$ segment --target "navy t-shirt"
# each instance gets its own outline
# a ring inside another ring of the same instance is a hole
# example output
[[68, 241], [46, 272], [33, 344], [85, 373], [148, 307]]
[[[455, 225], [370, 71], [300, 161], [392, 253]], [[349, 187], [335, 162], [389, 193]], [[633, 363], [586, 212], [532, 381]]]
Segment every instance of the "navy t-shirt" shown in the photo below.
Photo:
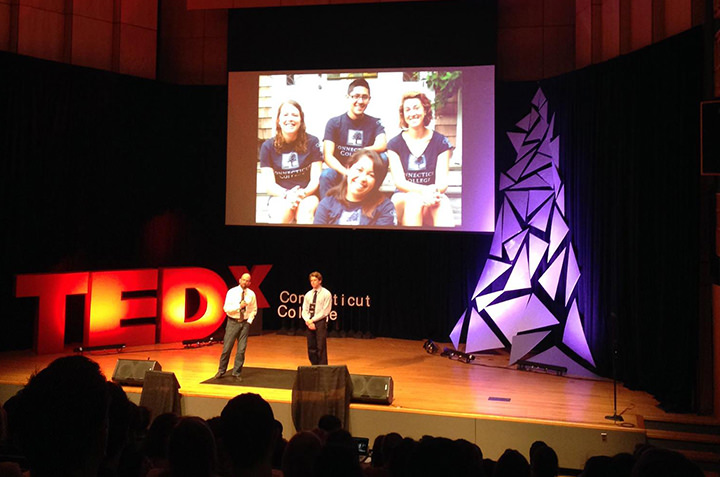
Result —
[[329, 140], [334, 142], [335, 146], [335, 156], [345, 167], [350, 156], [359, 149], [373, 145], [377, 136], [385, 132], [383, 125], [379, 119], [368, 115], [364, 115], [359, 118], [354, 120], [345, 113], [339, 116], [331, 118], [326, 124], [324, 140]]
[[317, 137], [307, 134], [307, 151], [303, 153], [296, 152], [292, 144], [286, 145], [283, 150], [279, 153], [274, 149], [273, 138], [266, 140], [262, 145], [260, 151], [260, 167], [270, 167], [273, 169], [276, 183], [286, 189], [291, 189], [296, 186], [302, 187], [306, 187], [310, 180], [310, 174], [311, 164], [314, 162], [322, 161], [322, 156], [319, 141]]
[[401, 134], [391, 139], [388, 143], [388, 149], [398, 154], [404, 170], [406, 180], [413, 183], [424, 185], [435, 184], [435, 176], [438, 156], [444, 152], [453, 149], [453, 147], [445, 136], [433, 130], [433, 134], [423, 153], [419, 157], [415, 157], [411, 152]]
[[390, 199], [385, 198], [382, 203], [375, 208], [371, 218], [364, 215], [360, 204], [356, 204], [350, 203], [350, 207], [346, 207], [333, 196], [327, 196], [320, 201], [316, 210], [314, 218], [314, 224], [349, 225], [349, 226], [358, 225], [363, 226], [372, 225], [381, 226], [385, 225], [389, 226], [397, 224], [396, 212], [393, 204]]

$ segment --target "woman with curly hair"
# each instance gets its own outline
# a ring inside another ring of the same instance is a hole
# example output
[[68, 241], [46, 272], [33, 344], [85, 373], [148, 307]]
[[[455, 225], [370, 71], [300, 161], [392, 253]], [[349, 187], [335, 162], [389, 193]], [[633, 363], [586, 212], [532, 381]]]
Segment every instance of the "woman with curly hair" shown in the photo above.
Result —
[[389, 141], [387, 152], [392, 175], [397, 191], [392, 197], [401, 225], [414, 226], [430, 225], [441, 227], [454, 227], [454, 222], [450, 201], [445, 193], [448, 187], [449, 163], [453, 147], [445, 136], [428, 128], [433, 116], [431, 102], [424, 93], [410, 92], [403, 95], [399, 110], [401, 133]]

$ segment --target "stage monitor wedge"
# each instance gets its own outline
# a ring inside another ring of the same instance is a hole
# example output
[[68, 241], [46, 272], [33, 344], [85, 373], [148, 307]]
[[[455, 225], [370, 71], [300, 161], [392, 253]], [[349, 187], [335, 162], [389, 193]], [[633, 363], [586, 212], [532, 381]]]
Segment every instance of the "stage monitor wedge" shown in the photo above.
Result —
[[161, 371], [162, 367], [158, 361], [150, 360], [118, 359], [112, 377], [112, 381], [122, 385], [131, 386], [143, 386], [146, 371]]
[[351, 378], [353, 383], [353, 387], [352, 402], [375, 404], [381, 404], [388, 405], [392, 403], [393, 399], [394, 386], [392, 377], [388, 376], [358, 375], [351, 374]]

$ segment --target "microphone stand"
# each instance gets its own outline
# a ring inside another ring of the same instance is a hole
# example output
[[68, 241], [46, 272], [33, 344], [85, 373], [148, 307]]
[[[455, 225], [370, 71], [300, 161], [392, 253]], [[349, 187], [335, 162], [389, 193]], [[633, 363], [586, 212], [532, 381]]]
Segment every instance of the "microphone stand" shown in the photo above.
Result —
[[612, 365], [613, 387], [613, 415], [604, 416], [606, 420], [610, 420], [616, 422], [623, 422], [624, 418], [617, 413], [617, 359], [618, 355], [617, 332], [617, 315], [612, 311], [610, 314], [612, 322], [613, 337], [612, 340], [613, 346]]

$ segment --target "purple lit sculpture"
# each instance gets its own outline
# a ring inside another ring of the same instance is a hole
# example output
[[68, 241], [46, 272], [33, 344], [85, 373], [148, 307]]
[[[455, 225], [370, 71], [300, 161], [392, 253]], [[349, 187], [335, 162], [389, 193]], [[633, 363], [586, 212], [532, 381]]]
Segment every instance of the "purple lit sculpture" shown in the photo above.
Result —
[[533, 98], [530, 113], [516, 125], [521, 131], [507, 133], [516, 153], [515, 165], [500, 175], [499, 185], [502, 201], [488, 258], [475, 288], [470, 305], [453, 329], [450, 338], [455, 348], [459, 348], [461, 334], [464, 324], [468, 319], [465, 352], [470, 353], [500, 348], [510, 348], [510, 365], [522, 360], [567, 368], [570, 375], [591, 376], [595, 365], [585, 337], [578, 308], [576, 287], [581, 274], [570, 239], [565, 215], [564, 186], [559, 175], [559, 137], [553, 135], [554, 118], [548, 119], [547, 100], [540, 89]]

